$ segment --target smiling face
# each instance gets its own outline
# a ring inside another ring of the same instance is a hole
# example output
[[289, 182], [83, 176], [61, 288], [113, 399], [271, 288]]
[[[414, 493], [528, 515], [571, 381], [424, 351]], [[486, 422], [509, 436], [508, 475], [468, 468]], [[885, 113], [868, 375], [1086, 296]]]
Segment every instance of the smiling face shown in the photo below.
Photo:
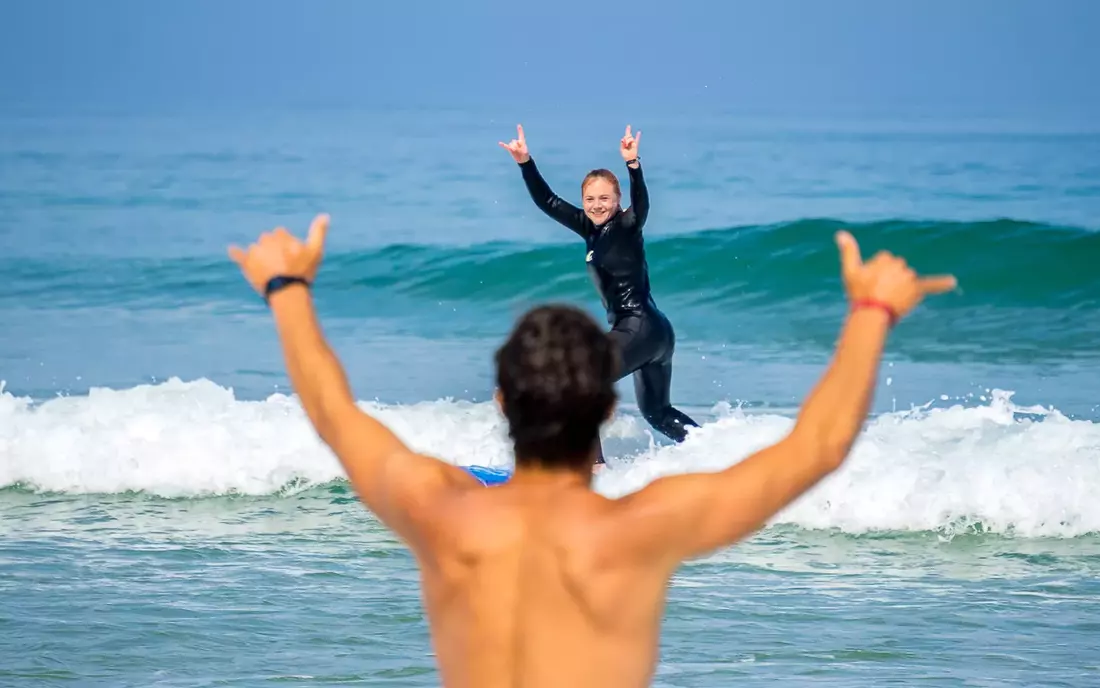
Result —
[[621, 194], [618, 179], [609, 170], [602, 169], [592, 171], [587, 175], [582, 183], [582, 198], [584, 212], [594, 224], [599, 225], [606, 223], [620, 208]]

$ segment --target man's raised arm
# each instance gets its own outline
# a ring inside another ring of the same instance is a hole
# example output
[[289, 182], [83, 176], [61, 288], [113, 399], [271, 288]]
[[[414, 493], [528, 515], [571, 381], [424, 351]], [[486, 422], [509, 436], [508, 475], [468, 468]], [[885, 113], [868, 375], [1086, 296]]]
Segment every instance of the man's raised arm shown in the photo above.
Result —
[[941, 293], [955, 288], [953, 276], [918, 278], [902, 259], [882, 252], [864, 266], [855, 239], [843, 231], [836, 236], [851, 310], [844, 324], [832, 363], [804, 404], [792, 431], [781, 441], [720, 472], [664, 477], [622, 500], [617, 533], [631, 535], [620, 543], [647, 560], [658, 559], [673, 567], [686, 558], [696, 556], [733, 543], [762, 526], [766, 521], [843, 464], [864, 421], [873, 395], [879, 363], [887, 334], [896, 320], [911, 311], [926, 294]]
[[422, 507], [433, 502], [441, 489], [450, 486], [474, 486], [477, 481], [459, 468], [412, 452], [390, 429], [357, 407], [343, 368], [323, 336], [309, 292], [322, 257], [328, 219], [324, 214], [314, 220], [306, 243], [300, 242], [282, 228], [264, 235], [246, 251], [231, 246], [229, 253], [255, 289], [267, 299], [273, 313], [291, 383], [317, 433], [338, 457], [359, 497], [371, 511], [402, 538], [415, 544], [417, 517], [431, 511]]

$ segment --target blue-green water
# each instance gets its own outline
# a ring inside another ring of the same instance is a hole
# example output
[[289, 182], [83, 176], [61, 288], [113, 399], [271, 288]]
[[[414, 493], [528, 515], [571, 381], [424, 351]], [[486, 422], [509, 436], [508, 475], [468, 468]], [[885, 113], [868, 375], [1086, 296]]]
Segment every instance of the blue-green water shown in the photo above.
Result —
[[[269, 316], [224, 255], [225, 247], [281, 223], [301, 232], [316, 211], [333, 214], [329, 253], [316, 293], [325, 328], [362, 399], [414, 446], [457, 463], [508, 464], [505, 428], [491, 402], [491, 354], [518, 313], [538, 300], [567, 300], [599, 313], [583, 268], [583, 245], [532, 208], [515, 167], [496, 144], [515, 124], [476, 112], [226, 114], [189, 117], [0, 118], [0, 275], [0, 684], [159, 685], [374, 684], [437, 685], [412, 560], [349, 494], [338, 465], [314, 436], [288, 389]], [[646, 230], [656, 298], [678, 329], [673, 401], [706, 423], [684, 445], [672, 446], [638, 419], [629, 382], [605, 443], [614, 463], [596, 487], [610, 496], [635, 490], [661, 474], [725, 467], [781, 436], [828, 358], [843, 311], [832, 232], [851, 227], [866, 250], [895, 249], [923, 272], [955, 272], [963, 289], [930, 302], [893, 334], [872, 417], [848, 464], [748, 542], [683, 568], [674, 583], [664, 632], [658, 686], [724, 686], [736, 683], [1087, 686], [1100, 684], [1100, 316], [1100, 134], [981, 122], [779, 122], [667, 117], [641, 123], [653, 210]], [[569, 197], [588, 168], [616, 165], [620, 122], [524, 121], [534, 154], [554, 188]]]

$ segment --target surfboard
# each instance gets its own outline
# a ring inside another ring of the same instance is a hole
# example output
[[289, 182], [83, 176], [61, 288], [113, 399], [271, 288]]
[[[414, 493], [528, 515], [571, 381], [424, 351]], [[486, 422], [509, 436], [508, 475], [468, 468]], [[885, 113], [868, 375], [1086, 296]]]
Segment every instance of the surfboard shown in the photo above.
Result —
[[[492, 486], [504, 484], [512, 477], [514, 471], [510, 468], [503, 468], [473, 465], [464, 465], [459, 467], [466, 471], [481, 482], [485, 486]], [[601, 464], [594, 467], [594, 472], [597, 473], [602, 469], [606, 468], [606, 465]]]
[[461, 467], [486, 486], [492, 486], [506, 483], [512, 477], [512, 470], [505, 468], [500, 468], [484, 466], [470, 465]]

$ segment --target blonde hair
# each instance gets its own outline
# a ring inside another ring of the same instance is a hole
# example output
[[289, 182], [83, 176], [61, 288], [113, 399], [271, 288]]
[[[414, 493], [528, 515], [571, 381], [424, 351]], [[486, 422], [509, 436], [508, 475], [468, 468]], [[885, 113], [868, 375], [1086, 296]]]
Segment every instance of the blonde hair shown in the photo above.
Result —
[[611, 184], [617, 196], [621, 196], [620, 184], [616, 175], [609, 170], [601, 168], [593, 170], [586, 175], [582, 182], [582, 186], [581, 190], [583, 195], [588, 185], [594, 180], [601, 179]]

